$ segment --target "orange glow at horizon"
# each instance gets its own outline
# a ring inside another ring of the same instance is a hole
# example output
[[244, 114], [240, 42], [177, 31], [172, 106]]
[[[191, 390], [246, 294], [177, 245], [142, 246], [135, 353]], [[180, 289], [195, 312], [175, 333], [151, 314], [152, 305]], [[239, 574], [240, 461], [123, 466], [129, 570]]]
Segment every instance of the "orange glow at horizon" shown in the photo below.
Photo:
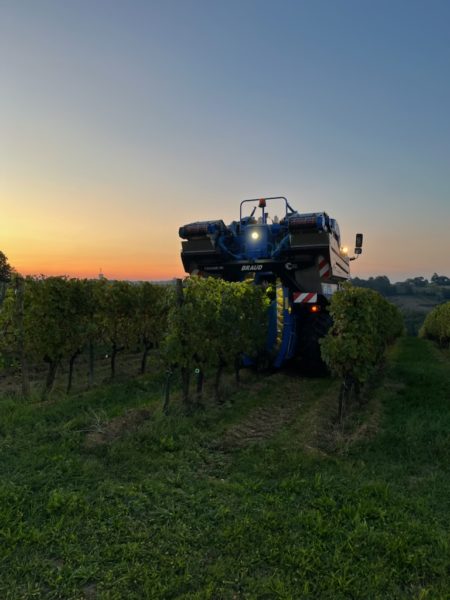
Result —
[[71, 277], [88, 278], [96, 278], [100, 272], [109, 279], [125, 279], [138, 280], [155, 279], [160, 280], [183, 276], [184, 272], [180, 257], [180, 245], [174, 247], [172, 253], [166, 245], [158, 252], [153, 251], [142, 243], [135, 245], [142, 247], [142, 252], [124, 243], [122, 247], [114, 243], [95, 248], [91, 243], [80, 244], [59, 240], [53, 240], [49, 242], [28, 238], [22, 234], [19, 239], [9, 240], [2, 234], [2, 250], [7, 256], [10, 264], [20, 273], [24, 275], [66, 275]]
[[65, 187], [46, 184], [27, 186], [16, 184], [7, 187], [0, 184], [0, 196], [10, 200], [4, 208], [0, 228], [1, 249], [7, 256], [10, 264], [23, 275], [66, 275], [72, 277], [96, 278], [101, 271], [108, 279], [159, 280], [182, 277], [184, 273], [180, 257], [181, 244], [178, 235], [178, 222], [168, 222], [162, 210], [151, 206], [138, 210], [131, 201], [123, 203], [117, 190], [79, 190], [75, 192]]
[[172, 264], [155, 266], [149, 265], [144, 265], [140, 267], [136, 264], [125, 263], [123, 264], [110, 264], [106, 263], [100, 266], [96, 269], [89, 265], [79, 265], [72, 267], [67, 264], [62, 265], [38, 260], [37, 264], [27, 263], [23, 264], [17, 261], [10, 260], [10, 264], [14, 266], [17, 271], [23, 275], [65, 276], [84, 279], [83, 278], [91, 279], [96, 278], [101, 274], [108, 279], [127, 280], [169, 280], [178, 277], [182, 277], [186, 276], [182, 267]]

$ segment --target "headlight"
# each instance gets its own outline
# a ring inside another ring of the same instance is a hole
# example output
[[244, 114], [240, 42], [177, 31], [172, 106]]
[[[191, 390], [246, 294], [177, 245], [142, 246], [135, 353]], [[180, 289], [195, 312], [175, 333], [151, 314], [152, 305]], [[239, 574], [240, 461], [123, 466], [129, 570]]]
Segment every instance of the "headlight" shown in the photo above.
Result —
[[251, 238], [254, 240], [260, 239], [259, 238], [260, 236], [258, 232], [257, 231], [253, 231], [251, 234]]

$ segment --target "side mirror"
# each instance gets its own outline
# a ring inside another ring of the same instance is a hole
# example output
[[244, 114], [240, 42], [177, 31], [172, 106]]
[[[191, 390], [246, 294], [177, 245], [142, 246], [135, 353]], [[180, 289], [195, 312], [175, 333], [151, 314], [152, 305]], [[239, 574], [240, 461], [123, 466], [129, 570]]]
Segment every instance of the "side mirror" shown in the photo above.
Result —
[[357, 233], [356, 235], [354, 252], [355, 256], [349, 258], [350, 261], [355, 260], [358, 256], [362, 254], [363, 237], [363, 233]]

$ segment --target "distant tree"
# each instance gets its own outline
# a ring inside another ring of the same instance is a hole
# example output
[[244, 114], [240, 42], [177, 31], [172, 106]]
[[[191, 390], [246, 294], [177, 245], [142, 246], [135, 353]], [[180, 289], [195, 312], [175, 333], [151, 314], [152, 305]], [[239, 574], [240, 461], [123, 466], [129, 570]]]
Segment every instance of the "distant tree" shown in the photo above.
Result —
[[365, 288], [369, 287], [368, 285], [368, 281], [357, 277], [353, 277], [351, 281], [354, 286], [357, 287]]
[[354, 286], [364, 288], [368, 288], [378, 292], [384, 296], [391, 295], [395, 293], [395, 287], [390, 282], [389, 278], [386, 276], [379, 276], [375, 277], [371, 277], [367, 280], [356, 278], [351, 279]]
[[408, 279], [406, 281], [417, 287], [425, 287], [429, 284], [428, 280], [423, 277], [424, 276], [418, 276], [420, 277], [416, 277]]
[[445, 286], [450, 286], [450, 278], [449, 278], [445, 276], [441, 276], [436, 273], [435, 272], [431, 278], [431, 282], [436, 285]]
[[8, 285], [11, 280], [14, 269], [10, 265], [6, 256], [3, 252], [0, 251], [0, 305], [2, 304], [5, 297]]
[[374, 289], [383, 295], [391, 295], [394, 291], [389, 279], [387, 276], [377, 276], [374, 281], [375, 285]]
[[7, 282], [9, 282], [11, 278], [12, 272], [13, 274], [13, 269], [8, 262], [8, 260], [6, 256], [3, 252], [0, 251], [0, 283]]

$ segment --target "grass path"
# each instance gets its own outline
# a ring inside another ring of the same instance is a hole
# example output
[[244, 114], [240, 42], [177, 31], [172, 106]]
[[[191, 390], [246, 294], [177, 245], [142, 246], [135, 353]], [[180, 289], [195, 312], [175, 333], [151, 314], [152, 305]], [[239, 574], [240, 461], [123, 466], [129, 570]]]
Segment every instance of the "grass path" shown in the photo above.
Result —
[[[390, 356], [380, 387], [360, 416], [361, 421], [338, 453], [330, 451], [327, 438], [336, 385], [330, 380], [298, 380], [282, 373], [255, 383], [250, 380], [227, 407], [211, 407], [189, 419], [174, 411], [167, 419], [160, 414], [161, 381], [151, 377], [39, 406], [5, 398], [0, 403], [0, 599], [10, 600], [34, 598], [65, 599], [140, 599], [144, 598], [229, 599], [450, 598], [450, 472], [450, 365], [429, 342], [411, 338], [402, 340]], [[86, 444], [86, 429], [148, 406], [151, 416], [132, 428], [99, 444]]]

